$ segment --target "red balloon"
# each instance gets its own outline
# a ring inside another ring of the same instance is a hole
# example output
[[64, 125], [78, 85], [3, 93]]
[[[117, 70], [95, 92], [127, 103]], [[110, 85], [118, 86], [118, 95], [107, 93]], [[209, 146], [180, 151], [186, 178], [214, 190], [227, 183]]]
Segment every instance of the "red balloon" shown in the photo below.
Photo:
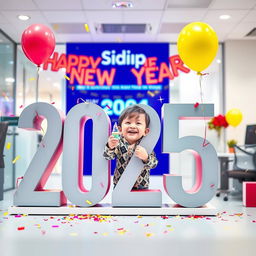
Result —
[[22, 48], [27, 58], [38, 66], [47, 61], [48, 58], [50, 57], [54, 50], [55, 46], [55, 37], [53, 33], [47, 26], [40, 24], [34, 24], [30, 26], [23, 32], [21, 42]]

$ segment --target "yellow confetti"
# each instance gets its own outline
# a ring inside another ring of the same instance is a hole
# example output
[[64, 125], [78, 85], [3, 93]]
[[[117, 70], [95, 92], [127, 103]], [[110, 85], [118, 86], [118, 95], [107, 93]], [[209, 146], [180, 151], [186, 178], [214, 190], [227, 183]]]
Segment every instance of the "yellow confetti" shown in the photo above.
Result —
[[109, 234], [106, 232], [101, 234], [104, 236], [107, 236]]
[[11, 147], [11, 143], [9, 141], [6, 145], [6, 149], [8, 149], [8, 151]]
[[142, 218], [142, 216], [138, 215], [137, 218]]
[[36, 78], [33, 77], [29, 78], [29, 81], [34, 81], [35, 79]]
[[17, 156], [16, 157], [12, 162], [13, 164], [17, 163], [15, 162], [21, 158], [19, 155]]
[[90, 30], [88, 24], [84, 24], [84, 27], [87, 33], [88, 32], [89, 34]]
[[90, 205], [92, 205], [92, 202], [88, 200], [86, 200], [86, 204], [87, 203]]
[[167, 230], [169, 231], [174, 231], [174, 228], [170, 228], [170, 229]]
[[7, 212], [4, 212], [3, 215], [6, 216], [10, 213]]
[[150, 91], [146, 92], [152, 97], [154, 97], [156, 95], [152, 92]]
[[148, 237], [150, 237], [154, 235], [153, 233], [146, 233], [145, 235]]
[[78, 233], [73, 232], [73, 233], [68, 234], [71, 236], [78, 236]]
[[166, 227], [171, 227], [171, 225], [166, 225]]
[[121, 230], [117, 232], [119, 235], [123, 235], [128, 231], [126, 230]]
[[70, 78], [69, 77], [65, 75], [64, 77], [68, 80], [70, 80]]

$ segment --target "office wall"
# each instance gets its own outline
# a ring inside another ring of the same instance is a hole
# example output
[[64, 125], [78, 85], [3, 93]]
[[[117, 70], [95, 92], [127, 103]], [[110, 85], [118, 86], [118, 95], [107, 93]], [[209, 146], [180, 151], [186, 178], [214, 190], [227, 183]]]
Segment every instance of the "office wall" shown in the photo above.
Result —
[[241, 110], [243, 114], [243, 118], [242, 122], [237, 128], [229, 127], [226, 130], [227, 139], [237, 139], [239, 144], [244, 144], [245, 130], [246, 124], [256, 124], [256, 40], [233, 40], [225, 42], [225, 75], [226, 97], [226, 110], [233, 108], [237, 108]]

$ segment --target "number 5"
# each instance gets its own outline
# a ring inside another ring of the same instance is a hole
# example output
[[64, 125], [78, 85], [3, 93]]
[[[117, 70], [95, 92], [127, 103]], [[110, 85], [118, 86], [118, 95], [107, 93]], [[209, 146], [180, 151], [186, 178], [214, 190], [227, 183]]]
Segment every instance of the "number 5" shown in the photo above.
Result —
[[214, 104], [209, 104], [199, 105], [202, 107], [194, 108], [193, 104], [164, 104], [163, 109], [164, 116], [163, 137], [163, 152], [180, 152], [184, 150], [189, 149], [196, 151], [200, 160], [197, 166], [196, 177], [196, 182], [191, 191], [184, 191], [182, 184], [182, 180], [181, 176], [169, 175], [164, 175], [164, 186], [167, 193], [175, 202], [185, 207], [200, 207], [209, 201], [216, 193], [218, 177], [218, 161], [217, 154], [214, 148], [211, 144], [206, 145], [204, 139], [198, 136], [187, 136], [179, 138], [179, 119], [186, 117], [202, 118], [204, 116], [214, 116]]

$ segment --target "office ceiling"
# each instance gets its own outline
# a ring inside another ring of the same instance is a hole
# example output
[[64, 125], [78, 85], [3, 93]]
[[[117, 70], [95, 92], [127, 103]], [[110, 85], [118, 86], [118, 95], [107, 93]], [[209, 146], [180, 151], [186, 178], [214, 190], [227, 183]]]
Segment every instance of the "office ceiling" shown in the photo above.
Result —
[[[16, 42], [20, 42], [22, 32], [31, 24], [39, 23], [47, 25], [54, 31], [57, 43], [76, 42], [176, 42], [180, 30], [187, 24], [191, 22], [198, 21], [205, 22], [211, 25], [217, 33], [220, 42], [234, 39], [255, 40], [256, 36], [246, 37], [246, 35], [256, 27], [256, 0], [130, 0], [133, 4], [133, 8], [114, 9], [111, 4], [117, 0], [0, 0], [0, 28]], [[16, 17], [21, 14], [32, 17], [26, 21], [21, 21]], [[223, 14], [232, 16], [227, 20], [222, 20], [218, 17]], [[89, 32], [86, 31], [85, 22], [89, 27]]]

